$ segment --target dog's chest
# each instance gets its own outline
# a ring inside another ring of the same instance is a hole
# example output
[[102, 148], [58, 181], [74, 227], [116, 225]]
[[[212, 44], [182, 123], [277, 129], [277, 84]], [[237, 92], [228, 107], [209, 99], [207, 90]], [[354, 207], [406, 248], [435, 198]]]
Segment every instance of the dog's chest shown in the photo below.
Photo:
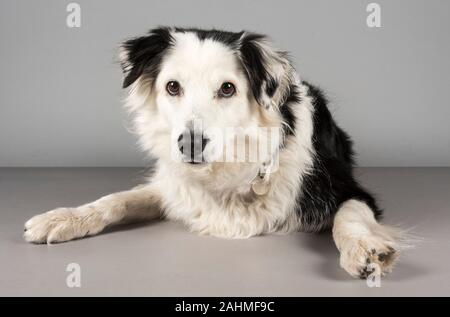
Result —
[[181, 221], [187, 225], [190, 230], [202, 234], [217, 236], [227, 238], [247, 238], [253, 236], [280, 230], [280, 224], [293, 223], [294, 219], [290, 220], [287, 211], [283, 209], [283, 206], [277, 206], [276, 203], [269, 200], [264, 196], [253, 195], [253, 199], [244, 195], [230, 194], [223, 194], [222, 197], [214, 197], [202, 188], [177, 184], [174, 188], [164, 193], [164, 211], [165, 217], [171, 220]]

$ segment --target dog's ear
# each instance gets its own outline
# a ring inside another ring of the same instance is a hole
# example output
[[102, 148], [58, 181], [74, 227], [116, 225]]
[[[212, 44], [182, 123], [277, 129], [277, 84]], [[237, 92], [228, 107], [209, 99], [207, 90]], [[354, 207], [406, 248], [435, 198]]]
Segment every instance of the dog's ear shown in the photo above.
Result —
[[276, 51], [263, 35], [253, 33], [243, 32], [239, 44], [239, 57], [250, 84], [250, 87], [257, 102], [262, 106], [266, 108], [275, 107], [279, 107], [283, 101], [289, 94], [290, 85], [295, 78], [295, 72], [285, 52]]
[[150, 80], [154, 80], [158, 72], [164, 51], [171, 45], [173, 40], [171, 34], [170, 29], [166, 28], [158, 28], [150, 31], [147, 36], [137, 37], [123, 42], [120, 48], [119, 56], [120, 62], [124, 75], [123, 88], [127, 87], [136, 81], [139, 77], [145, 73]]

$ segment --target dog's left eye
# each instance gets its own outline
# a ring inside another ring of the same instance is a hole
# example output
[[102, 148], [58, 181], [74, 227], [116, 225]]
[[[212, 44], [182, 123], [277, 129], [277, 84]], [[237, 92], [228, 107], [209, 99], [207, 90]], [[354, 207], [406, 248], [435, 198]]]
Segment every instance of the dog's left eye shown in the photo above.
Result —
[[166, 86], [166, 89], [168, 93], [172, 96], [176, 96], [180, 94], [181, 87], [180, 86], [179, 82], [175, 81], [169, 81]]
[[226, 83], [223, 83], [219, 91], [219, 96], [222, 97], [228, 98], [234, 95], [235, 91], [235, 87], [232, 83], [228, 82], [224, 82]]

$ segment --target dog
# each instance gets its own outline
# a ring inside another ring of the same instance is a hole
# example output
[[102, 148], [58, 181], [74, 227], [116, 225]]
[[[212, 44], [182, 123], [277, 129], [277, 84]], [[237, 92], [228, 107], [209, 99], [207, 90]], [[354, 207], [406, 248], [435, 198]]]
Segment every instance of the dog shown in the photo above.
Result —
[[365, 278], [374, 273], [382, 275], [391, 271], [401, 249], [402, 231], [379, 222], [382, 212], [373, 196], [359, 184], [353, 175], [354, 160], [351, 139], [335, 122], [327, 107], [328, 101], [320, 89], [299, 77], [287, 53], [276, 50], [266, 36], [250, 32], [231, 32], [190, 28], [158, 27], [143, 36], [127, 40], [120, 45], [119, 59], [123, 74], [123, 88], [127, 88], [126, 107], [133, 116], [133, 128], [138, 137], [140, 147], [155, 160], [154, 167], [145, 183], [130, 190], [111, 194], [77, 208], [60, 208], [35, 216], [26, 222], [24, 238], [31, 243], [56, 243], [98, 234], [107, 227], [121, 222], [162, 218], [184, 222], [191, 231], [226, 238], [243, 238], [272, 233], [289, 233], [297, 230], [312, 232], [329, 230], [340, 253], [340, 266], [352, 276]]

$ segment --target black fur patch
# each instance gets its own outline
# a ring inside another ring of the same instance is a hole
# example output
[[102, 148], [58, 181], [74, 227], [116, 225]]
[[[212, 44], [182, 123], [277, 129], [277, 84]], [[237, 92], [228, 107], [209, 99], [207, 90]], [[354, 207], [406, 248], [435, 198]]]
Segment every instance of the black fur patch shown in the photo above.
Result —
[[284, 98], [284, 102], [280, 107], [280, 112], [284, 123], [282, 127], [284, 137], [286, 137], [295, 134], [296, 124], [296, 118], [293, 111], [292, 107], [301, 102], [301, 98], [298, 91], [297, 86], [291, 85], [288, 90], [287, 97]]
[[140, 37], [129, 40], [122, 44], [122, 48], [126, 51], [128, 58], [126, 61], [122, 61], [122, 67], [126, 75], [123, 84], [123, 88], [127, 87], [137, 80], [144, 73], [152, 79], [156, 78], [159, 71], [160, 65], [163, 55], [167, 48], [173, 44], [173, 39], [168, 28], [158, 28], [156, 29], [152, 29], [147, 36]]
[[263, 84], [266, 83], [266, 92], [270, 97], [273, 96], [278, 85], [276, 81], [268, 72], [265, 65], [267, 62], [261, 49], [257, 43], [266, 38], [262, 35], [251, 33], [242, 38], [240, 49], [241, 61], [244, 71], [247, 76], [254, 97], [259, 104], [262, 104], [261, 96]]
[[382, 211], [378, 207], [373, 196], [359, 185], [353, 175], [353, 168], [354, 164], [352, 147], [352, 143], [348, 135], [336, 125], [327, 107], [327, 100], [319, 89], [306, 82], [302, 83], [310, 89], [308, 95], [313, 98], [314, 115], [313, 145], [316, 155], [312, 170], [303, 177], [301, 191], [297, 201], [297, 212], [304, 229], [312, 231], [318, 231], [330, 228], [335, 214], [342, 203], [350, 199], [355, 199], [365, 202], [372, 210], [376, 218], [380, 218]]
[[274, 78], [270, 77], [266, 83], [266, 93], [269, 97], [273, 97], [275, 93], [278, 86], [278, 83]]
[[191, 32], [197, 35], [200, 40], [210, 39], [224, 44], [233, 48], [236, 48], [238, 41], [244, 33], [243, 31], [239, 32], [230, 32], [212, 29], [210, 30], [206, 30], [195, 28], [184, 28], [176, 27], [175, 32], [185, 33], [187, 32]]

